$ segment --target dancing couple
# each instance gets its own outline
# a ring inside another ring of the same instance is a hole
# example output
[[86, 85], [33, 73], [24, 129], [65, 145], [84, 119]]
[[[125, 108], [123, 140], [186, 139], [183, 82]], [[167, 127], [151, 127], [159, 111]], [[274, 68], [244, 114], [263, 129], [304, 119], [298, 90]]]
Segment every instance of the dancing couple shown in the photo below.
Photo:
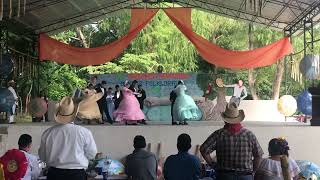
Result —
[[143, 109], [143, 105], [141, 105], [146, 97], [145, 92], [140, 84], [138, 87], [139, 89], [135, 88], [138, 83], [135, 79], [130, 86], [126, 80], [124, 87], [122, 89], [122, 96], [123, 96], [119, 105], [117, 109], [113, 112], [113, 116], [117, 122], [123, 122], [127, 124], [137, 125], [137, 123], [146, 124], [145, 120], [145, 116], [142, 110]]
[[172, 125], [178, 125], [178, 121], [180, 126], [181, 125], [188, 125], [187, 121], [192, 120], [196, 120], [200, 118], [198, 113], [199, 109], [192, 97], [186, 94], [186, 92], [187, 88], [182, 80], [180, 80], [175, 88], [170, 94], [171, 107]]

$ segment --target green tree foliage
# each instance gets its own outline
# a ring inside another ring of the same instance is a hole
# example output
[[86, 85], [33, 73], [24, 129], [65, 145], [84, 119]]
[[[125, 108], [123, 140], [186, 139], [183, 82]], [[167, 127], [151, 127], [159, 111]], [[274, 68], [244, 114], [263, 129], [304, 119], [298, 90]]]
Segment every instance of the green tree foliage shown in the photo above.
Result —
[[[221, 68], [216, 69], [214, 65], [209, 64], [198, 55], [195, 48], [175, 26], [165, 14], [164, 12], [159, 11], [150, 24], [144, 29], [139, 34], [136, 38], [120, 56], [111, 62], [97, 66], [90, 66], [81, 68], [65, 65], [59, 65], [55, 63], [46, 63], [43, 68], [43, 73], [48, 76], [42, 81], [46, 81], [50, 97], [56, 99], [70, 93], [74, 88], [84, 85], [84, 74], [91, 73], [99, 74], [106, 73], [151, 73], [156, 71], [158, 65], [164, 66], [164, 72], [200, 72], [209, 74], [209, 78], [200, 83], [205, 89], [209, 81], [214, 81], [216, 72], [220, 77], [225, 77], [226, 83], [233, 83], [238, 79], [243, 79], [246, 83], [248, 79], [248, 72], [245, 70], [239, 70], [235, 71]], [[210, 41], [224, 48], [232, 50], [248, 50], [248, 24], [239, 20], [235, 20], [194, 9], [192, 12], [192, 23], [194, 31]], [[128, 32], [130, 23], [130, 14], [128, 10], [123, 10], [99, 22], [81, 27], [83, 33], [90, 47], [96, 47], [110, 43], [122, 37]], [[270, 99], [272, 92], [272, 85], [276, 69], [276, 65], [255, 69], [255, 84], [257, 92], [261, 99]], [[287, 81], [282, 83], [281, 95], [288, 93], [295, 95], [299, 94], [303, 89], [303, 84], [294, 80], [299, 80], [290, 75], [298, 68], [291, 68], [294, 63], [298, 64], [304, 53], [300, 53], [287, 60], [288, 71], [285, 77]], [[283, 37], [282, 32], [261, 26], [255, 25], [254, 32], [254, 47], [257, 48], [271, 43]], [[56, 35], [53, 37], [68, 44], [79, 47], [83, 46], [74, 28], [70, 30]], [[293, 45], [297, 51], [303, 49], [303, 44], [302, 37], [294, 37]], [[319, 53], [320, 49], [320, 42], [314, 48], [314, 53]], [[319, 32], [318, 28], [315, 32]]]
[[60, 65], [54, 62], [45, 62], [47, 63], [42, 63], [42, 65], [40, 75], [40, 84], [41, 88], [40, 91], [42, 95], [47, 95], [50, 99], [54, 100], [58, 100], [65, 96], [70, 96], [76, 88], [80, 88], [86, 85], [86, 82], [84, 76], [77, 72], [76, 68], [73, 67], [69, 65]]

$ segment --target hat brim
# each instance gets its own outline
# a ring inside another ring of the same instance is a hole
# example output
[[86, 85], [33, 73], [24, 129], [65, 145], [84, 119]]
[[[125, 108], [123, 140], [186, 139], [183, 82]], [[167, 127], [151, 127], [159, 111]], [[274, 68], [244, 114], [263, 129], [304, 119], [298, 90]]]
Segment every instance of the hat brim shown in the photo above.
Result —
[[238, 117], [234, 118], [231, 118], [227, 116], [223, 113], [221, 114], [223, 121], [225, 121], [227, 123], [231, 124], [235, 124], [239, 123], [243, 121], [245, 117], [244, 111], [243, 110], [239, 110], [239, 114]]
[[222, 79], [221, 78], [217, 78], [216, 81], [217, 86], [221, 88], [224, 87], [224, 84]]
[[67, 124], [74, 121], [75, 117], [77, 116], [79, 108], [78, 104], [73, 104], [75, 105], [74, 109], [75, 108], [73, 113], [70, 115], [62, 115], [58, 114], [59, 104], [56, 104], [54, 116], [55, 121], [58, 123], [63, 124]]

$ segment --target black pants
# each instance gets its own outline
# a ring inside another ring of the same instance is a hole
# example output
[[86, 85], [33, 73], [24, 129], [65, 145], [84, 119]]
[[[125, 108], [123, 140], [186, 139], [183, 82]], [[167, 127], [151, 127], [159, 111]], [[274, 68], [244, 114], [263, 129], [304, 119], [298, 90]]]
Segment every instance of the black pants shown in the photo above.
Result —
[[172, 123], [174, 123], [175, 122], [173, 116], [173, 109], [174, 103], [175, 102], [171, 103], [171, 111]]
[[87, 176], [85, 170], [83, 169], [62, 169], [54, 168], [50, 167], [48, 171], [47, 180], [87, 180]]

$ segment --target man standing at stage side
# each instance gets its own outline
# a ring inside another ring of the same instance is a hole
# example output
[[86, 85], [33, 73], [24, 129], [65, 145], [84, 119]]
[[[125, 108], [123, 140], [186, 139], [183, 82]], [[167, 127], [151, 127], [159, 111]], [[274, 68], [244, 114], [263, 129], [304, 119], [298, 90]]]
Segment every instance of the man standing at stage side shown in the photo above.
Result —
[[235, 179], [248, 180], [253, 180], [253, 176], [255, 172], [259, 166], [263, 152], [263, 151], [255, 135], [249, 130], [243, 127], [241, 124], [245, 117], [244, 110], [238, 110], [237, 104], [233, 103], [228, 105], [225, 111], [221, 115], [225, 123], [224, 127], [212, 133], [207, 139], [200, 147], [200, 151], [202, 155], [208, 164], [213, 166], [214, 162], [211, 156], [212, 151], [216, 151], [217, 165], [215, 169], [217, 173], [217, 180], [231, 180]]
[[224, 85], [224, 87], [229, 87], [227, 88], [233, 87], [233, 96], [231, 98], [229, 103], [235, 103], [238, 107], [239, 105], [241, 100], [245, 99], [247, 96], [247, 92], [246, 88], [243, 84], [243, 81], [240, 79], [237, 84], [229, 85]]
[[15, 123], [14, 120], [14, 115], [16, 111], [16, 108], [18, 104], [18, 97], [14, 88], [15, 84], [16, 83], [12, 80], [11, 79], [8, 83], [8, 89], [12, 94], [15, 100], [15, 102], [12, 107], [11, 110], [9, 118], [9, 124], [13, 124]]

